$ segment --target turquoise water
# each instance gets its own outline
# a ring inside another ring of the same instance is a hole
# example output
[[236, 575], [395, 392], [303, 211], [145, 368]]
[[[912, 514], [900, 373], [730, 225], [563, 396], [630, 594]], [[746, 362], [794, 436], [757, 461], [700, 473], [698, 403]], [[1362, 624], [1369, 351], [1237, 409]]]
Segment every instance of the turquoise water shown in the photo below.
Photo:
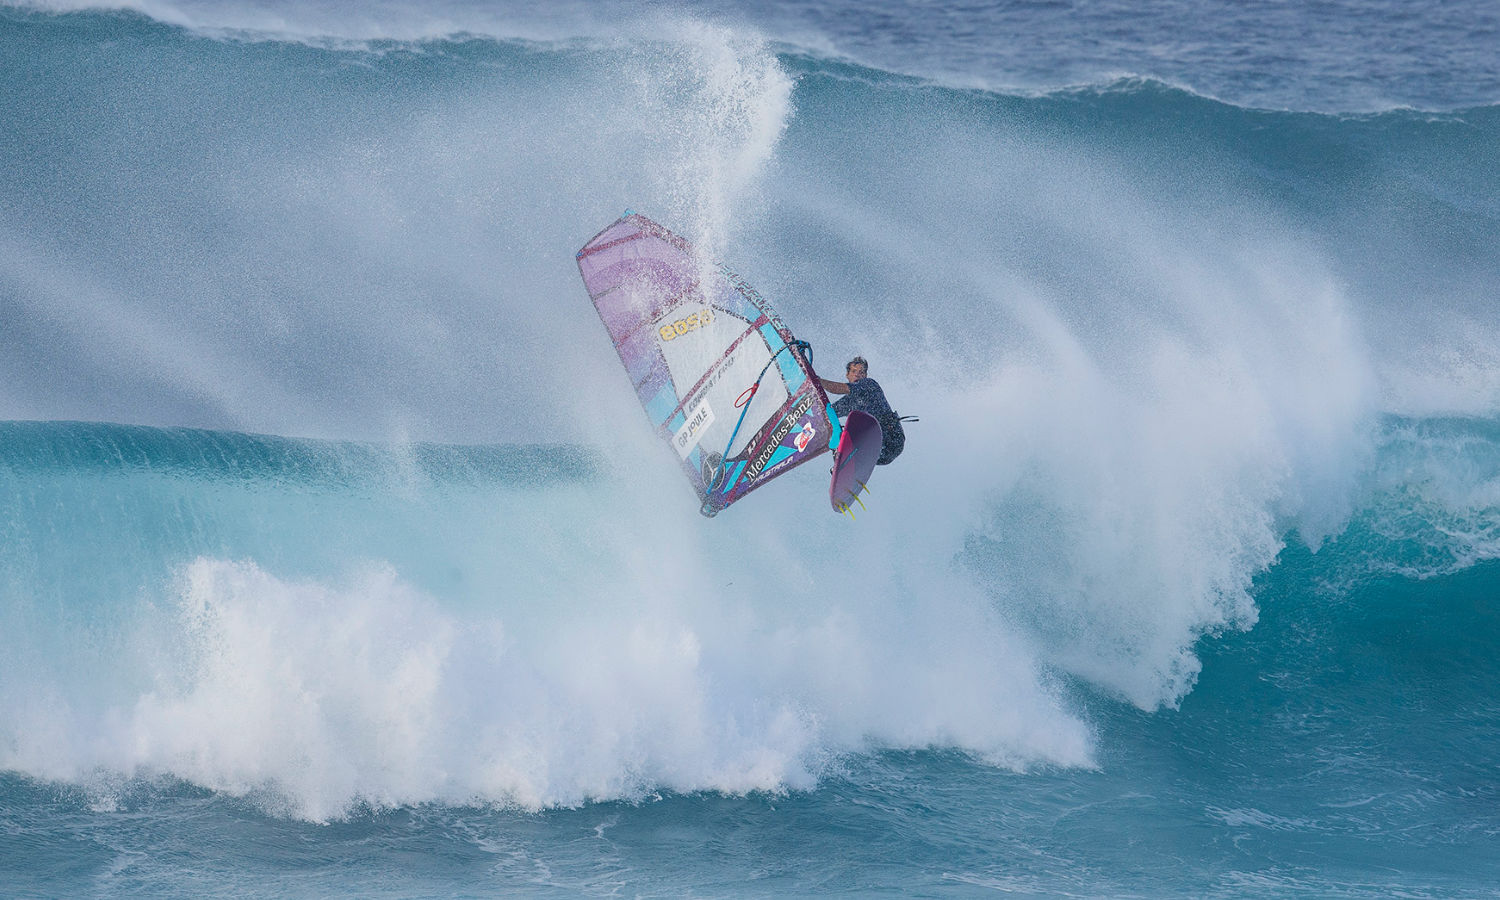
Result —
[[[501, 892], [775, 895], [838, 892], [1085, 894], [1113, 896], [1287, 894], [1482, 896], [1497, 875], [1494, 758], [1500, 707], [1493, 698], [1496, 564], [1469, 564], [1411, 525], [1411, 488], [1377, 498], [1340, 537], [1314, 554], [1294, 541], [1251, 588], [1260, 613], [1254, 628], [1200, 641], [1203, 674], [1177, 707], [1147, 712], [1065, 677], [1059, 701], [1090, 725], [1088, 763], [995, 764], [965, 747], [812, 749], [815, 784], [679, 793], [659, 783], [683, 776], [663, 758], [632, 759], [613, 796], [520, 803], [505, 783], [459, 785], [465, 762], [499, 752], [509, 739], [494, 730], [517, 713], [463, 695], [487, 686], [514, 701], [500, 672], [460, 680], [465, 647], [451, 638], [430, 690], [413, 692], [383, 669], [412, 665], [432, 623], [411, 618], [422, 597], [376, 575], [337, 596], [246, 570], [325, 572], [373, 550], [429, 597], [425, 613], [471, 629], [494, 623], [495, 602], [465, 603], [466, 583], [482, 576], [515, 588], [514, 572], [486, 572], [470, 529], [510, 502], [562, 504], [573, 489], [598, 490], [601, 466], [563, 448], [418, 448], [398, 478], [395, 450], [197, 431], [19, 423], [5, 426], [6, 633], [22, 637], [4, 663], [8, 751], [17, 765], [2, 778], [7, 892], [19, 896], [230, 895], [486, 896]], [[1452, 421], [1434, 429], [1474, 444], [1472, 462], [1495, 452], [1492, 427]], [[557, 746], [549, 763], [559, 781], [597, 749]], [[419, 735], [385, 703], [426, 706], [416, 718], [442, 735]], [[558, 691], [557, 673], [530, 659], [530, 688]], [[1405, 467], [1406, 436], [1389, 441], [1381, 459]], [[385, 744], [416, 739], [416, 755], [382, 753]], [[1432, 514], [1423, 525], [1453, 532], [1457, 521]], [[557, 616], [547, 628], [577, 634], [572, 616]], [[434, 541], [440, 518], [469, 518]], [[183, 617], [162, 616], [175, 585]], [[183, 587], [172, 567], [186, 566], [198, 585]], [[726, 704], [736, 685], [705, 689]]]
[[[1489, 14], [1360, 7], [1212, 9], [1175, 31], [1172, 6], [1088, 9], [1089, 28], [1069, 26], [1067, 3], [994, 7], [961, 22], [902, 5], [839, 18], [812, 6], [562, 7], [545, 16], [495, 7], [184, 4], [137, 12], [0, 8], [0, 538], [0, 894], [8, 896], [970, 895], [1488, 897], [1500, 877], [1500, 706], [1493, 697], [1500, 545], [1499, 129]], [[575, 249], [628, 206], [669, 224], [742, 272], [832, 367], [859, 353], [900, 410], [922, 416], [855, 523], [824, 513], [814, 466], [706, 522], [645, 422], [576, 275]]]

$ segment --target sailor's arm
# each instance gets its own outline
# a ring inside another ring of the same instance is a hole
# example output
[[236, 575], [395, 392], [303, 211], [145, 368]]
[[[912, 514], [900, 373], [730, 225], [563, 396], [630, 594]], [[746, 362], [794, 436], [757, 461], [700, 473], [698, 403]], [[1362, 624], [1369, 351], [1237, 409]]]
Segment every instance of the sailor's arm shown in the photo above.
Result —
[[[814, 374], [817, 378], [826, 392], [839, 395], [848, 394], [850, 390], [848, 383], [833, 381]], [[808, 367], [809, 371], [812, 371], [812, 365], [807, 353], [808, 345], [804, 342], [798, 342], [791, 345], [796, 353], [803, 358]]]

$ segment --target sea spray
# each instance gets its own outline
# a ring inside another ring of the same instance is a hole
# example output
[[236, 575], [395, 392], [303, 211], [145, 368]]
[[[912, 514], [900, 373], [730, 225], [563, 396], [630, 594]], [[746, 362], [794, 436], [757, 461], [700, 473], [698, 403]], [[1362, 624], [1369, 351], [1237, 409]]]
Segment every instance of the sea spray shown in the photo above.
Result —
[[[149, 4], [25, 4], [0, 12], [0, 462], [0, 894], [23, 896], [549, 895], [1019, 892], [1034, 896], [1489, 896], [1500, 879], [1496, 779], [1496, 378], [1500, 119], [1485, 13], [1471, 5], [1194, 6], [1190, 23], [1173, 6], [1011, 4], [939, 16], [926, 7], [590, 8], [155, 0]], [[648, 425], [577, 280], [574, 251], [627, 207], [659, 217], [745, 277], [812, 343], [825, 375], [860, 352], [900, 412], [922, 416], [853, 525], [826, 512], [818, 469], [806, 465], [709, 523]]]
[[[6, 769], [91, 785], [102, 799], [119, 786], [114, 776], [167, 776], [254, 800], [268, 810], [320, 821], [354, 807], [477, 802], [538, 808], [646, 796], [656, 790], [779, 791], [811, 787], [846, 755], [875, 747], [955, 746], [1006, 767], [1089, 763], [1087, 728], [1065, 710], [1022, 639], [1007, 632], [964, 578], [941, 570], [915, 580], [888, 565], [851, 573], [845, 560], [796, 549], [822, 528], [781, 502], [744, 518], [739, 529], [704, 532], [693, 506], [651, 508], [637, 490], [670, 494], [671, 479], [654, 477], [621, 491], [608, 488], [611, 468], [497, 469], [413, 467], [372, 447], [63, 424], [10, 427], [4, 545], [7, 633], [28, 651], [0, 663], [7, 711], [0, 738]], [[415, 458], [483, 461], [496, 451], [422, 448]], [[102, 547], [79, 565], [65, 566], [67, 547]], [[768, 524], [788, 518], [801, 524], [780, 537]], [[65, 615], [49, 613], [55, 598], [67, 598]]]

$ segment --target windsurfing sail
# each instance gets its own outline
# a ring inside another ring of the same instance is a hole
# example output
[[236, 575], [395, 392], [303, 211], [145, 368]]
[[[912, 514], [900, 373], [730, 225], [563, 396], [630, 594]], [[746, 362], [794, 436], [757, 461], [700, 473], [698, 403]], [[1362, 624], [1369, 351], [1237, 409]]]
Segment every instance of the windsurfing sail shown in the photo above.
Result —
[[687, 241], [647, 217], [629, 212], [585, 244], [576, 258], [587, 289], [653, 426], [675, 453], [701, 501], [702, 514], [712, 516], [756, 488], [837, 445], [841, 427], [818, 380], [795, 347], [793, 334], [751, 286], [727, 269], [699, 258]]

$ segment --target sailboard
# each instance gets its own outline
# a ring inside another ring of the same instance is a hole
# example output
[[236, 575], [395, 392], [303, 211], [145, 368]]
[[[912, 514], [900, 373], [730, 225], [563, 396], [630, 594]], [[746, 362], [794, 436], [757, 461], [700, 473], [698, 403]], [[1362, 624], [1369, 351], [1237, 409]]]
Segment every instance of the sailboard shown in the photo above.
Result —
[[877, 418], [859, 410], [850, 413], [844, 426], [842, 436], [835, 450], [834, 464], [830, 486], [830, 500], [834, 511], [853, 517], [852, 504], [857, 502], [863, 508], [864, 504], [859, 495], [868, 491], [868, 484], [881, 452], [883, 433]]
[[798, 349], [792, 333], [754, 288], [726, 268], [703, 260], [686, 240], [645, 216], [629, 212], [590, 240], [576, 255], [581, 276], [653, 427], [674, 452], [700, 500], [702, 514], [711, 517], [765, 483], [837, 446], [842, 428], [821, 385]]

